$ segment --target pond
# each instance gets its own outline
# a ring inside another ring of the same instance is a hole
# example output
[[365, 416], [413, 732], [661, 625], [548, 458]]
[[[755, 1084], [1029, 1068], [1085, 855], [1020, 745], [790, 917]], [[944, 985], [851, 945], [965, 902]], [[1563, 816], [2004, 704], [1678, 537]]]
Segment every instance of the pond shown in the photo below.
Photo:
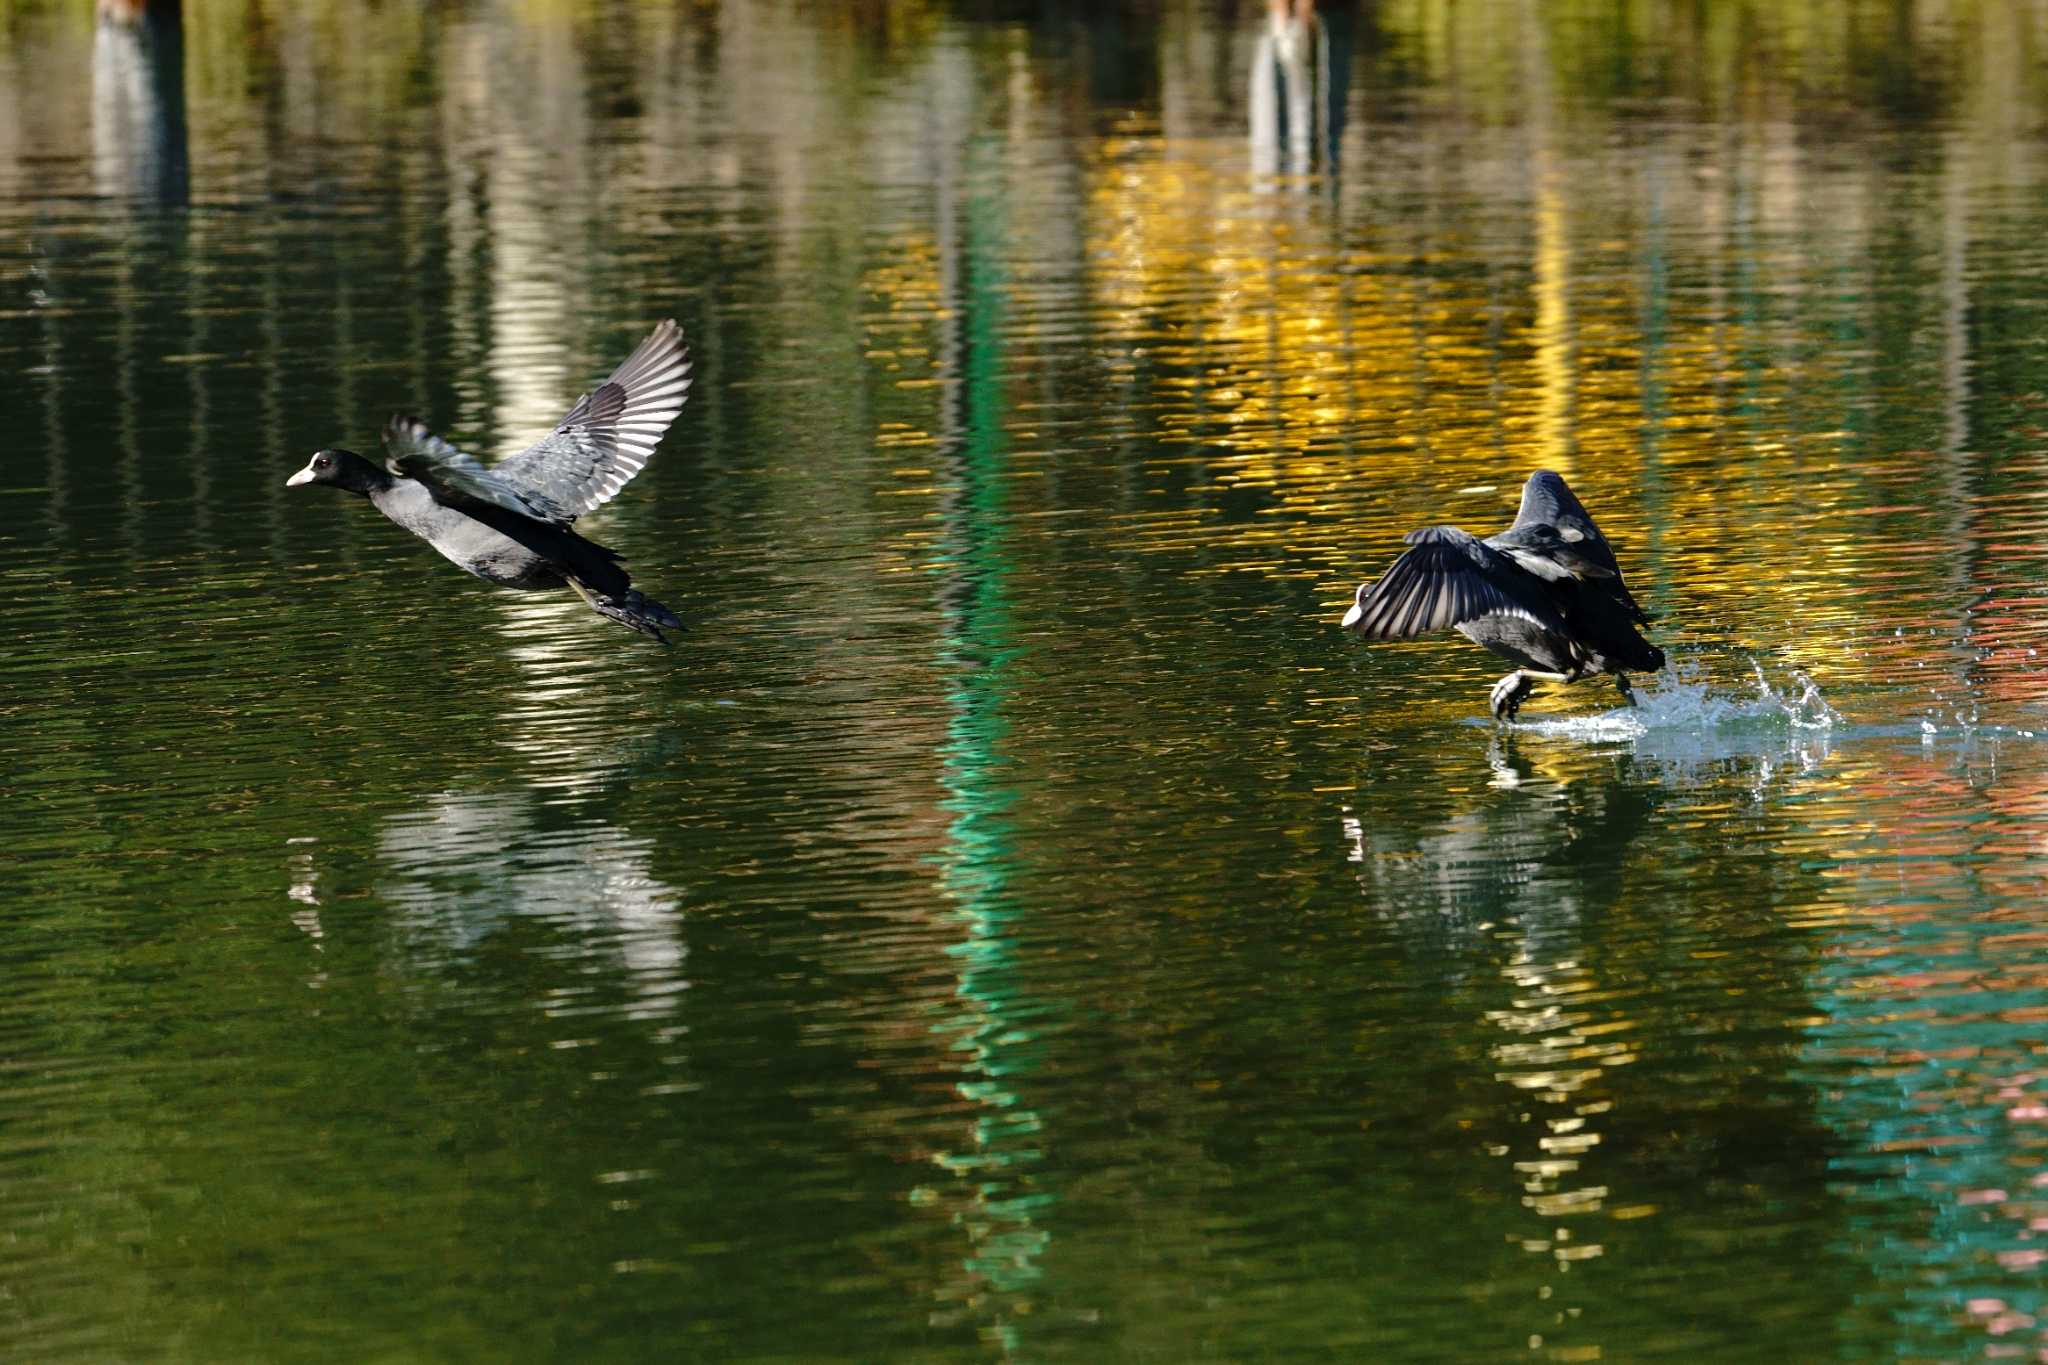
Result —
[[[2048, 1356], [2048, 63], [2047, 4], [1287, 4], [711, 3], [195, 5], [179, 25], [0, 0], [0, 962], [0, 1345], [19, 1359], [1961, 1360]], [[385, 417], [406, 410], [488, 459], [522, 449], [666, 316], [691, 345], [695, 388], [646, 473], [581, 524], [690, 626], [667, 651], [558, 594], [491, 589], [349, 497], [284, 484], [319, 446], [374, 452]], [[1601, 522], [1672, 663], [1626, 708], [1606, 682], [1541, 686], [1512, 726], [1487, 715], [1501, 662], [1455, 636], [1372, 644], [1337, 623], [1416, 526], [1499, 530], [1532, 469], [1560, 471]]]

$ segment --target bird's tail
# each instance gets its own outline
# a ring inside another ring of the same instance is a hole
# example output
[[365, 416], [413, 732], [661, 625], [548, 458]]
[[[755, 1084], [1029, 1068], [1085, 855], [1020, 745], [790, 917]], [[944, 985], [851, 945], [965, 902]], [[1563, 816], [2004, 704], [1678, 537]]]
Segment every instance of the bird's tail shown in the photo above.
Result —
[[669, 643], [662, 630], [686, 630], [684, 623], [663, 604], [647, 597], [637, 589], [629, 588], [615, 596], [604, 595], [573, 578], [569, 581], [589, 605], [600, 614], [664, 644]]

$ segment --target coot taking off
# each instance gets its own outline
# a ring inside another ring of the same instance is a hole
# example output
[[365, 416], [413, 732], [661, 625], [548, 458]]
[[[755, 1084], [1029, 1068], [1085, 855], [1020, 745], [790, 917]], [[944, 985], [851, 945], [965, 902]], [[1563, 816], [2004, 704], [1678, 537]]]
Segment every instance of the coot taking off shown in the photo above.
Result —
[[1631, 596], [1607, 541], [1560, 476], [1544, 469], [1531, 475], [1524, 486], [1518, 515], [1509, 529], [1483, 540], [1452, 526], [1432, 526], [1407, 534], [1410, 546], [1376, 583], [1361, 585], [1342, 625], [1373, 639], [1405, 638], [1450, 627], [1518, 666], [1491, 690], [1494, 716], [1511, 720], [1539, 678], [1569, 683], [1601, 673], [1613, 674], [1624, 697], [1634, 702], [1624, 670], [1655, 671], [1665, 664], [1664, 654], [1634, 628], [1651, 619]]
[[383, 429], [387, 458], [382, 469], [349, 450], [320, 450], [287, 484], [324, 483], [366, 496], [380, 511], [471, 574], [501, 586], [530, 590], [573, 587], [596, 612], [667, 644], [662, 628], [681, 629], [683, 624], [667, 607], [634, 589], [617, 553], [570, 530], [574, 518], [606, 502], [640, 471], [686, 400], [691, 370], [676, 321], [663, 321], [602, 385], [580, 398], [550, 434], [518, 454], [488, 468], [440, 438], [413, 417], [394, 416]]

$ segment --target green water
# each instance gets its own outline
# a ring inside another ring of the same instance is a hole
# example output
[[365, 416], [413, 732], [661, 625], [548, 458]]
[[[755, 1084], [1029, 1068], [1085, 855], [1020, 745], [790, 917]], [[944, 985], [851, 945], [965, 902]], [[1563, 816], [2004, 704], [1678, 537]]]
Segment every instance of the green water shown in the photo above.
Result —
[[[1260, 5], [725, 4], [191, 7], [174, 82], [136, 36], [69, 4], [0, 6], [0, 1355], [34, 1360], [1962, 1360], [2048, 1351], [2048, 380], [2048, 12], [2040, 5], [1341, 5], [1280, 36]], [[283, 482], [320, 445], [372, 450], [386, 415], [408, 409], [485, 456], [517, 451], [667, 315], [696, 358], [693, 396], [647, 471], [583, 525], [693, 627], [667, 652], [556, 596], [490, 590], [350, 498]], [[1605, 527], [1676, 666], [1627, 714], [1604, 685], [1541, 689], [1512, 730], [1485, 722], [1499, 662], [1458, 639], [1368, 646], [1335, 623], [1414, 525], [1498, 529], [1536, 467], [1562, 470]]]

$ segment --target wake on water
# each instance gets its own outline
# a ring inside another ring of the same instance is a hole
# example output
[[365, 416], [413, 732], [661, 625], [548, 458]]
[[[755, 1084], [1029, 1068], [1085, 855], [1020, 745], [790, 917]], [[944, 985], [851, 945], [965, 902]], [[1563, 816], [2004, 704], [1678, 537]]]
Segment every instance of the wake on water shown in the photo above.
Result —
[[1515, 729], [1591, 741], [1630, 741], [1661, 732], [1716, 732], [1731, 738], [1745, 734], [1759, 739], [1806, 734], [1824, 735], [1845, 727], [1846, 723], [1809, 676], [1794, 669], [1788, 688], [1773, 687], [1761, 664], [1751, 658], [1756, 690], [1748, 696], [1715, 691], [1696, 662], [1678, 662], [1635, 690], [1636, 704], [1589, 715], [1531, 719], [1515, 723]]
[[1884, 723], [1852, 722], [1842, 716], [1805, 672], [1791, 669], [1782, 684], [1774, 684], [1761, 663], [1751, 657], [1754, 688], [1746, 693], [1714, 688], [1697, 660], [1680, 661], [1636, 687], [1637, 705], [1572, 716], [1527, 718], [1510, 725], [1510, 730], [1592, 743], [1632, 743], [1638, 751], [1669, 751], [1695, 756], [1777, 748], [1822, 751], [1838, 740], [1918, 737], [1921, 741], [2038, 740], [2044, 736], [2036, 730], [1978, 723], [1974, 706], [1945, 718], [1937, 714]]

